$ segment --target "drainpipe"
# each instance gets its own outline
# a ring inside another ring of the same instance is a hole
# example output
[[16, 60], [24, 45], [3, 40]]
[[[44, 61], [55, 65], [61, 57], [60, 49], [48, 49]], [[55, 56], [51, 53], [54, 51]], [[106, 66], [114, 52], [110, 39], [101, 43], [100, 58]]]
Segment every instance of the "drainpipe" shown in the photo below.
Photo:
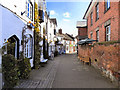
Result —
[[48, 60], [49, 58], [49, 49], [48, 38], [48, 20], [49, 18], [47, 14], [47, 48]]
[[[118, 7], [119, 13], [119, 20], [118, 23], [119, 21], [118, 32], [118, 37], [119, 39], [118, 40], [120, 41], [120, 0], [119, 3], [119, 7], [118, 5], [119, 9]], [[120, 69], [119, 62], [120, 64], [119, 58], [118, 56], [118, 70], [120, 74]], [[120, 86], [120, 81], [118, 81], [118, 83], [119, 89], [120, 87], [119, 84]], [[118, 48], [119, 52], [118, 52], [120, 56], [120, 48]], [[120, 77], [119, 76], [119, 78], [120, 78]]]

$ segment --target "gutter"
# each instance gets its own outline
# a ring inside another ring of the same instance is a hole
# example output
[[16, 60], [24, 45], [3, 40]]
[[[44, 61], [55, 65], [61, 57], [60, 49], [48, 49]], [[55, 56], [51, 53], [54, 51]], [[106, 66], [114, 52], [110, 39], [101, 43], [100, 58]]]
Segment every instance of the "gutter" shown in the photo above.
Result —
[[84, 20], [85, 18], [85, 17], [93, 1], [94, 0], [91, 0], [91, 1], [87, 9], [83, 18]]

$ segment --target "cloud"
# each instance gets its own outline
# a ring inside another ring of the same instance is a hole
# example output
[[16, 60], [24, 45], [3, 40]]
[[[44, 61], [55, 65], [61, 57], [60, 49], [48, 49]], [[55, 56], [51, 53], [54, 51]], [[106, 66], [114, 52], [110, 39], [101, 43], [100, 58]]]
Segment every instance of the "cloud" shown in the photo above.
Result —
[[63, 12], [63, 16], [69, 18], [70, 17], [70, 13], [69, 12], [65, 12], [64, 14]]
[[57, 13], [53, 10], [51, 10], [50, 13], [50, 15], [55, 15]]
[[63, 21], [69, 22], [71, 20], [67, 19], [63, 19]]

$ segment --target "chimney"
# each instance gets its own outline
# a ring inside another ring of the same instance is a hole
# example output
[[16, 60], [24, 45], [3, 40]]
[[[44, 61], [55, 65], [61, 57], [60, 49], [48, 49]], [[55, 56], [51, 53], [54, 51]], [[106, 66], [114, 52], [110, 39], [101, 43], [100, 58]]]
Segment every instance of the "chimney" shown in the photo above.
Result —
[[59, 34], [62, 34], [62, 29], [59, 29]]

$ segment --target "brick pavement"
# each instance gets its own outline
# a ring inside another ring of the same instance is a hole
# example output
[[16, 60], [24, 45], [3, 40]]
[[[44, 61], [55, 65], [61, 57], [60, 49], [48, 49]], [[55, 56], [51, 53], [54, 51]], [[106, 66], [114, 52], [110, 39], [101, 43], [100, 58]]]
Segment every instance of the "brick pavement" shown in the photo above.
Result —
[[59, 61], [61, 60], [57, 59], [59, 57], [55, 57], [57, 58], [54, 58], [54, 60], [49, 60], [47, 64], [43, 67], [39, 67], [41, 68], [38, 70], [32, 70], [31, 73], [30, 78], [26, 80], [20, 80], [20, 81], [19, 85], [14, 88], [52, 88], [52, 84], [54, 80], [58, 65], [59, 65]]
[[77, 55], [60, 55], [53, 60], [49, 60], [45, 67], [42, 67], [38, 70], [32, 70], [30, 77], [28, 80], [22, 80], [20, 81], [20, 85], [15, 87], [16, 88], [24, 88], [22, 89], [29, 88], [35, 89], [46, 88], [78, 88], [113, 88], [117, 87], [115, 86], [108, 80], [101, 75], [100, 72], [96, 69], [87, 65], [85, 65], [79, 61], [78, 60], [76, 56]]

